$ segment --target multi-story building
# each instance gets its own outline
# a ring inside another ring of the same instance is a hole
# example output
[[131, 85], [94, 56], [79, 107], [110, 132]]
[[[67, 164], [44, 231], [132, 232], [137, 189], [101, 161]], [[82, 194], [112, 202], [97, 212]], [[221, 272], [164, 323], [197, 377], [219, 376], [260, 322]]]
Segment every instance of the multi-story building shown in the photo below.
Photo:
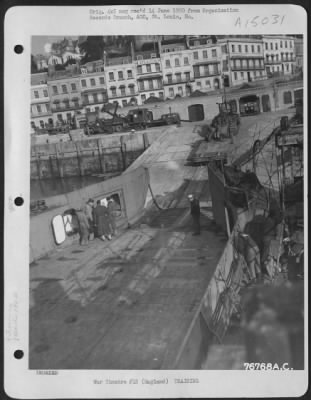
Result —
[[223, 80], [227, 81], [230, 86], [240, 85], [244, 83], [264, 79], [266, 79], [266, 75], [264, 61], [263, 43], [261, 38], [257, 37], [250, 37], [239, 36], [235, 37], [220, 38], [218, 42], [222, 56], [222, 60], [221, 67]]
[[164, 96], [171, 99], [177, 96], [187, 96], [191, 94], [192, 86], [194, 80], [192, 64], [192, 51], [188, 49], [185, 41], [182, 37], [181, 39], [162, 39], [160, 47], [161, 62], [162, 64], [163, 78]]
[[79, 66], [75, 65], [70, 65], [65, 71], [56, 71], [50, 65], [47, 83], [51, 101], [51, 108], [53, 116], [53, 120], [56, 125], [64, 123], [71, 123], [76, 113], [81, 113], [83, 108], [80, 84], [80, 73]]
[[105, 60], [105, 73], [108, 96], [109, 103], [118, 103], [119, 106], [123, 107], [130, 105], [138, 104], [139, 100], [138, 95], [138, 91], [136, 79], [136, 75], [135, 66], [130, 55], [125, 57], [107, 58]]
[[134, 63], [136, 67], [136, 72], [139, 96], [139, 104], [143, 104], [149, 97], [156, 97], [164, 99], [164, 91], [162, 78], [161, 61], [158, 49], [152, 51], [137, 52], [135, 55]]
[[295, 58], [295, 72], [302, 72], [303, 70], [303, 38], [301, 37], [295, 37], [294, 40]]
[[265, 62], [266, 71], [268, 76], [279, 75], [284, 75], [293, 74], [295, 71], [295, 59], [294, 38], [289, 36], [281, 35], [263, 35], [264, 52]]
[[99, 60], [87, 63], [80, 67], [81, 74], [80, 77], [80, 83], [82, 102], [83, 107], [85, 111], [100, 111], [104, 103], [107, 103], [108, 99], [107, 93], [106, 80], [104, 68], [104, 64], [103, 60]]
[[188, 45], [192, 52], [192, 58], [193, 74], [195, 82], [193, 89], [198, 90], [203, 92], [220, 89], [222, 87], [221, 72], [221, 53], [220, 48], [216, 41], [216, 38], [211, 36], [201, 36], [197, 37], [188, 37]]
[[34, 133], [36, 128], [44, 128], [48, 124], [53, 124], [52, 113], [50, 103], [50, 99], [48, 87], [47, 82], [47, 73], [37, 73], [31, 75], [31, 133]]

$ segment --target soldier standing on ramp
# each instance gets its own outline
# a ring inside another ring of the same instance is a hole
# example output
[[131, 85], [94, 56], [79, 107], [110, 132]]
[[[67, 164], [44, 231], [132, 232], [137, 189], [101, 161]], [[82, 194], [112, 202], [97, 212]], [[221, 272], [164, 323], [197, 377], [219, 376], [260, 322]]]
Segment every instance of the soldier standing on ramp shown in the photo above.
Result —
[[193, 221], [193, 226], [194, 230], [193, 235], [200, 235], [200, 205], [199, 200], [195, 198], [192, 194], [189, 194], [188, 197], [190, 204], [190, 211]]

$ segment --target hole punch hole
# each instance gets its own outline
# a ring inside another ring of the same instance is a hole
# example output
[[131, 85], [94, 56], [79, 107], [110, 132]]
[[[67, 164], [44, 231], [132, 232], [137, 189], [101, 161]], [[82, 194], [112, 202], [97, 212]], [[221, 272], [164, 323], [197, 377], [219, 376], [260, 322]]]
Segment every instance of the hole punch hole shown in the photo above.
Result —
[[14, 200], [15, 205], [18, 206], [22, 206], [24, 202], [24, 199], [21, 197], [16, 197]]
[[14, 357], [17, 359], [22, 359], [24, 355], [24, 352], [21, 350], [16, 350], [14, 353]]
[[23, 47], [22, 45], [15, 45], [14, 50], [14, 51], [16, 54], [20, 54], [23, 53], [24, 48]]

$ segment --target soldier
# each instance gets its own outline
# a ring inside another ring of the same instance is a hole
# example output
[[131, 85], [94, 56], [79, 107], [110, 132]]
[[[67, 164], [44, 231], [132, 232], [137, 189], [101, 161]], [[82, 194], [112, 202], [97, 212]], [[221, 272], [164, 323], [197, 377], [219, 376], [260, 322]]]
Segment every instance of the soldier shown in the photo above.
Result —
[[193, 226], [194, 230], [193, 235], [200, 235], [200, 205], [199, 200], [194, 197], [193, 194], [189, 194], [188, 197], [190, 204], [190, 211], [193, 221]]

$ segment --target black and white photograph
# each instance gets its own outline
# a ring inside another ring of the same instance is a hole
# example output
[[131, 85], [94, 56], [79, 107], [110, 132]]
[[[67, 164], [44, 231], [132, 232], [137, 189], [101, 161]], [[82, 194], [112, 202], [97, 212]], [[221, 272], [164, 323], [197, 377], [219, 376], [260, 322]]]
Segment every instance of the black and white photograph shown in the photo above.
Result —
[[[61, 371], [102, 371], [92, 383], [103, 389], [122, 386], [125, 391], [138, 384], [150, 388], [170, 383], [166, 371], [175, 371], [174, 384], [194, 386], [204, 381], [204, 372], [244, 371], [245, 377], [255, 371], [264, 373], [304, 371], [306, 367], [305, 293], [306, 283], [306, 154], [305, 127], [306, 119], [305, 52], [306, 36], [293, 30], [269, 33], [269, 28], [237, 34], [238, 18], [232, 30], [200, 29], [200, 35], [180, 27], [180, 34], [142, 30], [138, 35], [121, 29], [123, 21], [131, 21], [131, 8], [123, 10], [111, 11], [110, 17], [121, 28], [104, 34], [71, 29], [30, 35], [27, 55], [30, 68], [27, 104], [29, 115], [23, 133], [27, 137], [29, 196], [24, 205], [29, 218], [28, 282], [24, 282], [29, 297], [27, 323], [27, 370], [45, 378]], [[144, 13], [179, 15], [180, 8], [151, 10], [146, 6]], [[103, 7], [103, 12], [88, 10], [90, 19], [108, 18], [109, 12]], [[132, 376], [131, 371], [145, 371], [148, 375]], [[14, 340], [14, 323], [9, 332], [9, 339]], [[180, 6], [191, 16], [191, 7]]]

